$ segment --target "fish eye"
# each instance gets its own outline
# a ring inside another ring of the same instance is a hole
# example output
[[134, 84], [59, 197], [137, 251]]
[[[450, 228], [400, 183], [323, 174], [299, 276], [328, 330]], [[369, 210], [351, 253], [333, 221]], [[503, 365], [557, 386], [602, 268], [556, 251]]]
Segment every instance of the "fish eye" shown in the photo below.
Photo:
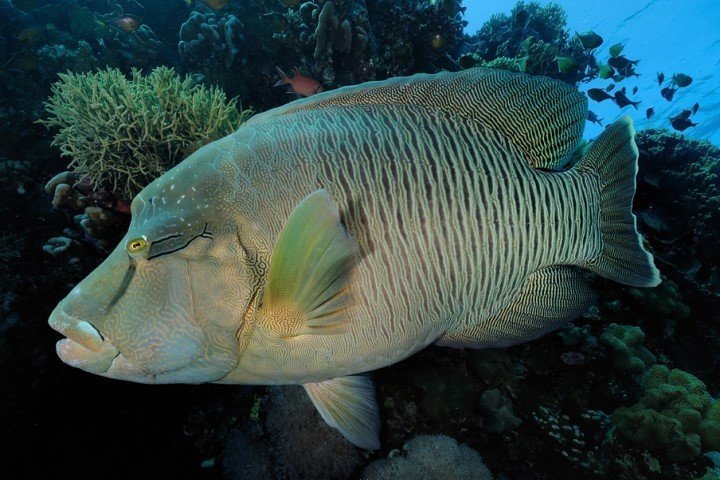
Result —
[[131, 239], [126, 243], [126, 250], [130, 255], [135, 256], [147, 250], [149, 243], [144, 235], [143, 236]]

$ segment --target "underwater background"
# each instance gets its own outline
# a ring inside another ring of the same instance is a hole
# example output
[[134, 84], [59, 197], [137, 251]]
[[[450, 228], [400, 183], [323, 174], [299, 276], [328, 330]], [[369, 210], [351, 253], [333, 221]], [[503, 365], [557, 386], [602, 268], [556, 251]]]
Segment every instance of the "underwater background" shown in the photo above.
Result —
[[[238, 479], [279, 478], [712, 479], [720, 477], [720, 102], [720, 10], [714, 1], [629, 0], [534, 2], [455, 0], [0, 0], [0, 261], [0, 475], [4, 478], [109, 478]], [[640, 158], [634, 207], [639, 227], [664, 279], [657, 288], [638, 289], [595, 278], [600, 301], [576, 321], [535, 341], [505, 349], [465, 350], [430, 347], [402, 362], [374, 373], [382, 420], [381, 449], [373, 452], [357, 449], [324, 423], [301, 388], [209, 385], [149, 386], [106, 379], [63, 365], [54, 352], [59, 336], [46, 323], [57, 302], [104, 259], [128, 228], [130, 199], [145, 185], [204, 144], [233, 132], [252, 114], [340, 86], [421, 72], [456, 71], [479, 66], [550, 76], [576, 87], [590, 98], [585, 137], [589, 142], [624, 113], [635, 120]]]

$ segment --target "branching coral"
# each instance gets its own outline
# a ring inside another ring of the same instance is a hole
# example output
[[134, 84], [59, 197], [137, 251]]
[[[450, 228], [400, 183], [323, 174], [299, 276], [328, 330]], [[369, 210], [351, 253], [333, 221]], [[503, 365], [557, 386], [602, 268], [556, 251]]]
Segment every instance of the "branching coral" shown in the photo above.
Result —
[[288, 48], [296, 52], [296, 56], [303, 58], [304, 68], [325, 85], [333, 86], [339, 83], [354, 83], [371, 78], [372, 68], [369, 64], [370, 42], [368, 11], [364, 1], [352, 0], [315, 0], [301, 3], [283, 14], [284, 27], [275, 33], [275, 38], [283, 43]]
[[231, 14], [223, 13], [201, 13], [196, 11], [192, 13], [188, 19], [181, 27], [179, 35], [180, 39], [178, 46], [180, 55], [183, 60], [193, 66], [211, 65], [217, 63], [222, 63], [228, 69], [241, 59], [240, 48], [244, 39], [242, 32], [244, 26], [237, 17]]
[[53, 84], [52, 95], [46, 105], [49, 116], [40, 122], [47, 126], [59, 128], [52, 144], [59, 146], [63, 156], [73, 157], [68, 168], [97, 188], [103, 187], [130, 198], [148, 183], [179, 162], [187, 155], [204, 144], [231, 133], [247, 118], [249, 112], [238, 110], [235, 100], [228, 100], [222, 90], [195, 85], [189, 77], [182, 79], [171, 68], [159, 67], [146, 76], [134, 69], [129, 80], [117, 69], [109, 69], [90, 74], [62, 74], [59, 82]]
[[720, 401], [712, 399], [703, 382], [691, 374], [677, 369], [669, 370], [665, 365], [655, 365], [648, 372], [643, 381], [643, 395], [638, 403], [628, 408], [619, 408], [613, 413], [613, 418], [623, 436], [639, 447], [647, 449], [662, 449], [671, 460], [680, 461], [699, 455], [702, 448], [713, 449], [720, 447]]

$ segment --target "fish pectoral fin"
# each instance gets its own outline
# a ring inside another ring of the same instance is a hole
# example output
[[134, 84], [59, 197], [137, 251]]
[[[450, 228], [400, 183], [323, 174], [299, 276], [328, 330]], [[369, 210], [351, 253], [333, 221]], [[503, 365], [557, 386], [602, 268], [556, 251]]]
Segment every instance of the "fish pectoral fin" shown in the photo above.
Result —
[[459, 348], [481, 348], [509, 346], [535, 339], [582, 315], [595, 300], [595, 295], [583, 278], [581, 271], [575, 267], [556, 265], [536, 271], [529, 276], [520, 290], [505, 308], [496, 315], [480, 324], [463, 331], [447, 333], [436, 342], [437, 345]]
[[260, 320], [264, 326], [285, 336], [292, 336], [304, 334], [333, 334], [343, 331], [348, 319], [346, 312], [354, 304], [350, 283], [352, 271], [359, 257], [359, 245], [342, 224], [338, 210], [325, 190], [318, 190], [304, 198], [294, 209], [283, 228], [271, 257], [260, 313]]
[[312, 402], [326, 423], [337, 430], [349, 441], [358, 447], [370, 450], [376, 450], [380, 448], [379, 432], [380, 427], [379, 412], [375, 397], [375, 389], [372, 381], [367, 375], [352, 375], [315, 383], [311, 383], [303, 385]]

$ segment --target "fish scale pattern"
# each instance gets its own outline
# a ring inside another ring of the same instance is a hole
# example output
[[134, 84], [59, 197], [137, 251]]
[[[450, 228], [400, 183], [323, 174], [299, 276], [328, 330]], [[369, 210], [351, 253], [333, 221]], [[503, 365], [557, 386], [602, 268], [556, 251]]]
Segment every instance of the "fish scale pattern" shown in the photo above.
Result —
[[281, 107], [257, 116], [251, 121], [261, 121], [268, 116], [283, 115], [306, 110], [319, 110], [332, 106], [399, 105], [417, 105], [466, 117], [508, 138], [521, 149], [527, 162], [536, 168], [557, 169], [574, 149], [582, 134], [587, 113], [587, 99], [569, 85], [543, 77], [534, 77], [494, 69], [475, 68], [456, 73], [422, 74], [346, 87]]
[[[299, 108], [252, 122], [235, 134], [235, 142], [257, 141], [274, 147], [253, 149], [267, 153], [242, 167], [250, 177], [257, 165], [277, 171], [277, 180], [264, 191], [270, 203], [282, 205], [280, 210], [257, 212], [263, 222], [279, 232], [294, 205], [309, 192], [325, 187], [337, 203], [350, 233], [358, 240], [362, 258], [354, 285], [361, 300], [352, 320], [348, 336], [339, 337], [324, 346], [341, 365], [343, 355], [355, 356], [367, 366], [386, 360], [380, 352], [414, 352], [446, 332], [460, 332], [489, 321], [511, 302], [534, 271], [558, 264], [576, 264], [594, 258], [600, 250], [598, 178], [593, 174], [546, 172], [531, 168], [523, 151], [507, 135], [481, 125], [477, 120], [425, 105], [372, 101], [365, 95], [359, 106], [345, 101], [315, 108]], [[509, 324], [501, 331], [517, 341], [535, 336]], [[545, 294], [540, 302], [551, 308], [556, 299]]]

